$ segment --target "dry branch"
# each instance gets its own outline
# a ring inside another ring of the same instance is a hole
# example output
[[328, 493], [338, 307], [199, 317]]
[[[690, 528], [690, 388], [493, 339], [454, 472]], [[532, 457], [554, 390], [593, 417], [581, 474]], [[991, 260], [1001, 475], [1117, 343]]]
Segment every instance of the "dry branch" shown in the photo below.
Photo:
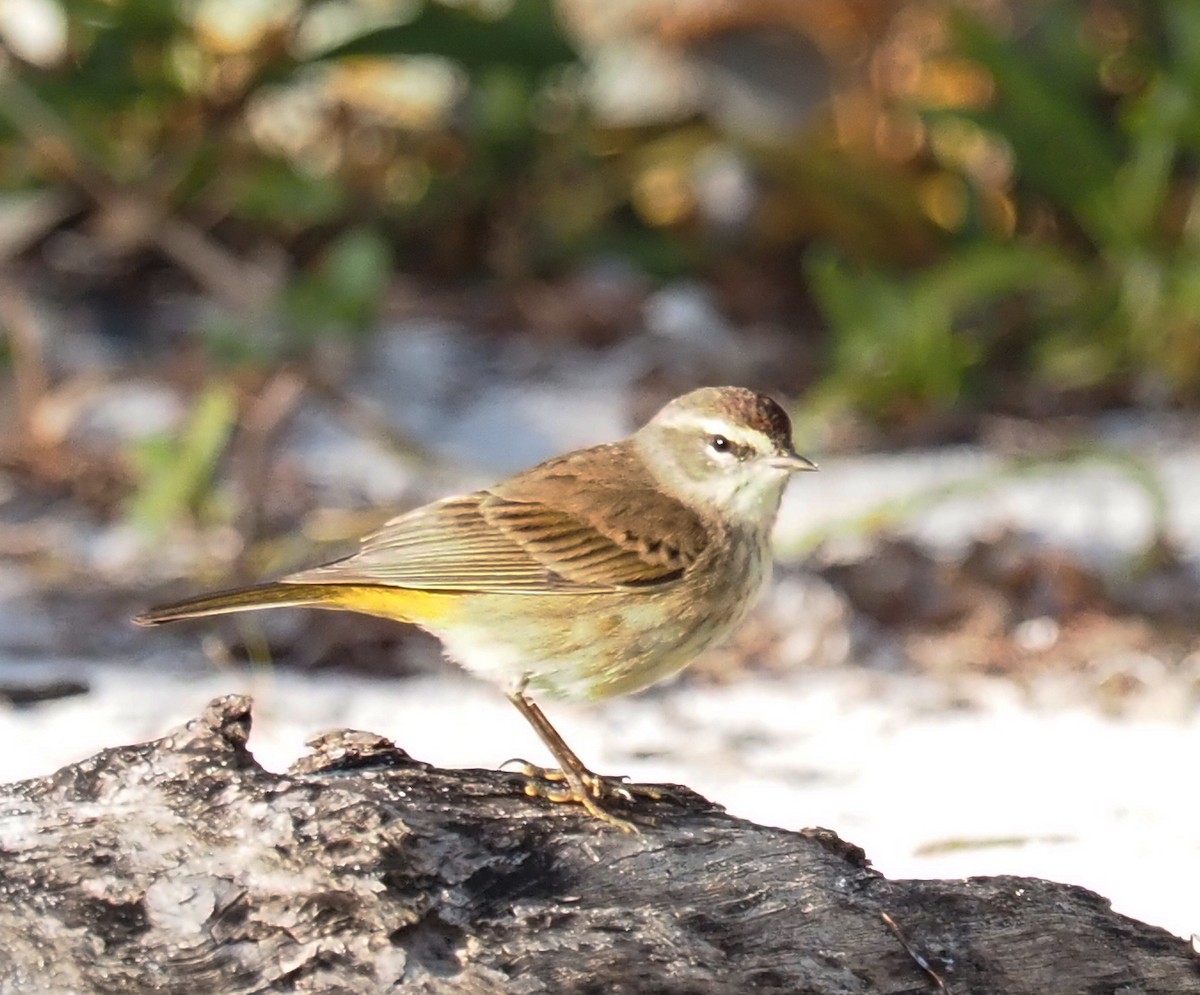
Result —
[[375, 735], [345, 731], [326, 735], [287, 774], [268, 773], [246, 752], [250, 701], [233, 696], [214, 701], [202, 716], [160, 741], [108, 750], [45, 778], [0, 787], [0, 991], [7, 992], [200, 993], [739, 993], [1073, 995], [1200, 992], [1200, 963], [1177, 936], [1113, 913], [1104, 899], [1083, 889], [1035, 879], [993, 878], [952, 881], [888, 881], [870, 868], [861, 851], [825, 831], [787, 832], [733, 819], [686, 791], [637, 813], [658, 823], [631, 837], [600, 826], [575, 811], [524, 797], [518, 774], [431, 769]]

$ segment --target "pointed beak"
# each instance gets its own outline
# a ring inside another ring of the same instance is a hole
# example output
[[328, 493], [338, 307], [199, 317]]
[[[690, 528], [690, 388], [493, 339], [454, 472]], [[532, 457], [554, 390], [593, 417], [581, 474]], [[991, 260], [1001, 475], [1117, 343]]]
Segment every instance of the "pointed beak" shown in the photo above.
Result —
[[811, 471], [817, 471], [819, 468], [817, 464], [811, 460], [792, 451], [771, 456], [766, 459], [767, 464], [772, 467], [790, 472]]

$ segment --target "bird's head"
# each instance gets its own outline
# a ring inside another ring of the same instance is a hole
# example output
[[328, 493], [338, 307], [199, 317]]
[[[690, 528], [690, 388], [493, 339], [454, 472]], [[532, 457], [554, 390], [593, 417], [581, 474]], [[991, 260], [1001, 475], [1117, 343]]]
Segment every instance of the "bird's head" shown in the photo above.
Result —
[[793, 451], [790, 419], [782, 407], [770, 397], [741, 387], [710, 387], [692, 391], [666, 404], [633, 438], [653, 474], [668, 493], [700, 511], [718, 514], [738, 525], [769, 529], [774, 521], [785, 484], [793, 472], [817, 470], [816, 464]]

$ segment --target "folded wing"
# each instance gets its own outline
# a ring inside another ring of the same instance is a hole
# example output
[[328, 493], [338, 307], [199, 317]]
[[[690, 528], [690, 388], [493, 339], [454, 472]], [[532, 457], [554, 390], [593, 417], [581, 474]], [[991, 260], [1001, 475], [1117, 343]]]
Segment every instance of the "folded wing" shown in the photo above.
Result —
[[696, 514], [657, 489], [638, 464], [616, 450], [606, 462], [613, 471], [612, 477], [576, 476], [578, 453], [548, 462], [497, 487], [426, 506], [392, 520], [364, 540], [360, 552], [345, 559], [288, 576], [286, 582], [374, 584], [434, 590], [543, 594], [609, 591], [667, 584], [681, 578], [704, 549], [708, 536]]

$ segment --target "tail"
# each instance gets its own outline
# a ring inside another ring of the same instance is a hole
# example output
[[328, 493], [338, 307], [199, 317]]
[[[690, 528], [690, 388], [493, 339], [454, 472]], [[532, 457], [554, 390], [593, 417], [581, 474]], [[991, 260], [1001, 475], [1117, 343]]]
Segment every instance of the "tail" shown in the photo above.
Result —
[[267, 583], [212, 594], [155, 608], [134, 617], [133, 621], [140, 626], [152, 626], [183, 619], [274, 607], [314, 605], [327, 599], [328, 585], [316, 585], [281, 583]]

